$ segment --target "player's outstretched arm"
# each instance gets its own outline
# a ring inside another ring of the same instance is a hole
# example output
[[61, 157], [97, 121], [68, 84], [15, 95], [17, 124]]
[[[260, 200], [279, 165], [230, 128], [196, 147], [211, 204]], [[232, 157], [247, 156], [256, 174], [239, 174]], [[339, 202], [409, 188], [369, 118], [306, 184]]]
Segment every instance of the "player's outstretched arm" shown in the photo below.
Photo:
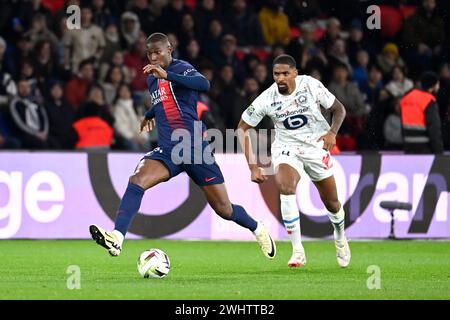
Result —
[[332, 123], [328, 133], [319, 138], [318, 141], [323, 140], [324, 144], [323, 149], [329, 151], [333, 149], [336, 144], [336, 137], [337, 133], [343, 122], [345, 118], [346, 114], [345, 108], [341, 102], [336, 98], [332, 105], [329, 109], [332, 114]]
[[238, 125], [238, 138], [242, 149], [246, 157], [251, 173], [251, 181], [258, 183], [262, 183], [267, 180], [267, 176], [264, 175], [264, 170], [257, 165], [257, 161], [256, 157], [253, 152], [252, 147], [250, 135], [250, 130], [254, 128], [248, 124], [241, 118], [241, 119]]
[[200, 91], [208, 91], [210, 87], [209, 81], [202, 75], [198, 72], [195, 71], [192, 75], [183, 75], [168, 71], [165, 70], [159, 66], [148, 64], [143, 69], [144, 74], [152, 74], [158, 79], [165, 79], [169, 81], [177, 83], [189, 89]]

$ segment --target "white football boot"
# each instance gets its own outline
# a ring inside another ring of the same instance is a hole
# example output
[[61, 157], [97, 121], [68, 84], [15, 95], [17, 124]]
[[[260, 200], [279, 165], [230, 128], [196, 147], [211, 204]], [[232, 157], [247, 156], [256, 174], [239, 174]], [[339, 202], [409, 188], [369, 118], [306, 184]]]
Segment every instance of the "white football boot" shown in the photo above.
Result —
[[344, 240], [335, 240], [336, 252], [337, 261], [340, 267], [344, 268], [348, 266], [350, 262], [351, 258], [351, 254], [347, 239], [345, 237]]
[[294, 250], [292, 255], [289, 261], [288, 262], [288, 267], [292, 268], [296, 268], [301, 267], [306, 265], [306, 257], [305, 252], [303, 248], [299, 249], [301, 250]]
[[113, 256], [119, 256], [121, 252], [121, 247], [116, 235], [103, 229], [96, 225], [90, 225], [89, 230], [93, 239], [98, 244], [107, 249], [110, 255]]
[[276, 253], [276, 245], [265, 227], [262, 222], [258, 222], [258, 234], [254, 233], [257, 241], [259, 244], [263, 253], [267, 258], [272, 259], [275, 257]]

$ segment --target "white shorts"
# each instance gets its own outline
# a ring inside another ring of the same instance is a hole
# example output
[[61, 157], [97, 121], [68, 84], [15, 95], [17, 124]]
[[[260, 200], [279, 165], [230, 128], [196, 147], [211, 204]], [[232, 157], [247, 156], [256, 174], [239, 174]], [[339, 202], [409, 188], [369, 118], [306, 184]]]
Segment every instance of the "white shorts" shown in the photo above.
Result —
[[287, 147], [272, 148], [272, 162], [276, 173], [279, 164], [287, 164], [296, 169], [299, 174], [303, 171], [309, 176], [312, 181], [320, 181], [326, 179], [334, 174], [333, 165], [333, 160], [329, 152], [323, 149], [311, 147], [309, 148], [305, 148], [291, 147], [287, 146]]

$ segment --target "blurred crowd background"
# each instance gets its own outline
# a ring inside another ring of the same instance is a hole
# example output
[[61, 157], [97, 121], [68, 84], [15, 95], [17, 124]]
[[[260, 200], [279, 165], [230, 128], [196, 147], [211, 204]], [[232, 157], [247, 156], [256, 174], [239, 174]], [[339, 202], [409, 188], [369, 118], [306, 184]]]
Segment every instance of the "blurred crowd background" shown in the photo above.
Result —
[[[440, 89], [437, 96], [440, 112], [445, 150], [450, 150], [450, 18], [450, 1], [428, 0], [401, 0], [379, 1], [353, 0], [101, 0], [42, 0], [20, 1], [5, 0], [0, 2], [0, 149], [31, 149], [58, 150], [96, 148], [139, 151], [146, 151], [155, 145], [157, 134], [138, 134], [139, 119], [150, 105], [143, 68], [148, 62], [146, 55], [146, 37], [154, 32], [167, 33], [174, 49], [172, 57], [187, 60], [211, 82], [211, 90], [201, 95], [199, 113], [208, 126], [223, 130], [236, 127], [242, 113], [258, 95], [273, 83], [271, 68], [273, 58], [284, 52], [296, 58], [299, 74], [308, 74], [322, 81], [347, 108], [347, 117], [337, 139], [341, 151], [402, 150], [402, 133], [398, 102], [404, 94], [416, 86], [423, 71], [432, 70], [440, 76]], [[81, 9], [81, 30], [68, 30], [66, 22], [69, 16], [65, 9], [71, 5], [79, 5]], [[366, 8], [375, 3], [381, 8], [381, 29], [369, 30], [366, 23], [371, 15]], [[262, 121], [260, 128], [271, 128], [271, 121]]]

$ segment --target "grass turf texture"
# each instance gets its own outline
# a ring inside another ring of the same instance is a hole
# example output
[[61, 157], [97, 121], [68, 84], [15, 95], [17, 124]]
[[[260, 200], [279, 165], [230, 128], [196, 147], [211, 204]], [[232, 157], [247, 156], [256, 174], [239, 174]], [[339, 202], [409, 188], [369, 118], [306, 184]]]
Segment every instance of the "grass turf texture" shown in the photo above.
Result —
[[[289, 242], [278, 242], [278, 253], [275, 260], [269, 261], [262, 254], [255, 242], [184, 241], [156, 240], [128, 240], [120, 257], [111, 258], [104, 249], [89, 240], [0, 240], [0, 299], [220, 299], [450, 299], [450, 242], [438, 241], [389, 241], [351, 242], [352, 261], [348, 269], [338, 268], [333, 241], [313, 241], [304, 243], [308, 261], [306, 267], [290, 270], [286, 265], [292, 249]], [[139, 276], [136, 267], [137, 258], [142, 251], [151, 247], [163, 249], [171, 258], [171, 271], [165, 279], [144, 279]], [[70, 274], [66, 273], [69, 265], [79, 265], [81, 273], [81, 290], [68, 290], [66, 284]], [[379, 265], [381, 273], [381, 290], [371, 290], [367, 289], [367, 281], [371, 274], [366, 271], [369, 265]]]

